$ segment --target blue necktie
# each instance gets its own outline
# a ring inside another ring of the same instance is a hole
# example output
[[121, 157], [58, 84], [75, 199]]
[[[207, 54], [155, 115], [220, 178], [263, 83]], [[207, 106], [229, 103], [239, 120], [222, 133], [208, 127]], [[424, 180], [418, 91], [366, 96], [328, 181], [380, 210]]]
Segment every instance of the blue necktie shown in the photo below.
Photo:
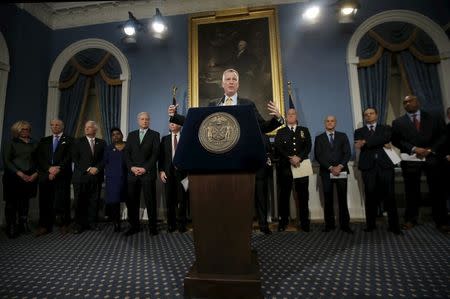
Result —
[[56, 150], [59, 143], [59, 137], [58, 135], [54, 135], [52, 149], [52, 161], [51, 161], [53, 165], [54, 159], [54, 154]]
[[53, 146], [52, 150], [53, 148], [53, 153], [55, 152], [59, 142], [59, 136], [57, 135], [55, 135], [53, 139]]
[[334, 135], [335, 134], [331, 133], [329, 135], [329, 141], [332, 148], [334, 145]]

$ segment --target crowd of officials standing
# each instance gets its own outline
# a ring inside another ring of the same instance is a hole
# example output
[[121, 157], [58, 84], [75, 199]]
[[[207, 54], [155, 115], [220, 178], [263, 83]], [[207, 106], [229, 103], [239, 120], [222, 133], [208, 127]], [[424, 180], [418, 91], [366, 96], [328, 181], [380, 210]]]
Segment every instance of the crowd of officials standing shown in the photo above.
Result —
[[[63, 121], [55, 119], [50, 122], [52, 135], [43, 138], [38, 142], [31, 138], [31, 125], [26, 121], [17, 121], [11, 128], [13, 138], [5, 146], [3, 154], [4, 167], [3, 184], [5, 207], [6, 233], [11, 238], [30, 231], [28, 224], [29, 200], [36, 195], [39, 186], [39, 223], [35, 236], [49, 234], [56, 224], [62, 233], [81, 233], [85, 230], [98, 228], [98, 213], [103, 181], [105, 185], [105, 200], [107, 213], [112, 220], [115, 232], [122, 232], [120, 204], [126, 201], [129, 226], [124, 235], [129, 236], [140, 232], [140, 198], [142, 192], [147, 210], [150, 235], [158, 234], [157, 222], [156, 183], [157, 177], [163, 182], [167, 209], [167, 232], [186, 232], [188, 193], [182, 183], [188, 174], [175, 168], [172, 162], [185, 117], [176, 113], [176, 104], [168, 107], [170, 134], [160, 139], [160, 134], [150, 128], [150, 115], [144, 111], [137, 115], [138, 129], [129, 133], [125, 143], [120, 127], [110, 129], [112, 144], [107, 145], [105, 141], [96, 137], [97, 125], [94, 121], [86, 121], [84, 128], [84, 136], [76, 139], [65, 134]], [[378, 114], [376, 108], [368, 107], [364, 110], [364, 126], [354, 131], [354, 147], [359, 153], [358, 167], [361, 172], [365, 190], [366, 232], [375, 231], [377, 213], [381, 200], [388, 215], [388, 230], [397, 235], [417, 225], [421, 200], [420, 184], [422, 173], [427, 177], [434, 223], [441, 232], [449, 233], [447, 203], [450, 194], [445, 179], [450, 173], [450, 123], [446, 127], [442, 118], [435, 117], [420, 108], [419, 99], [415, 96], [406, 96], [403, 103], [406, 113], [394, 121], [391, 126], [378, 123]], [[271, 120], [263, 119], [252, 101], [238, 97], [239, 75], [233, 68], [224, 72], [222, 77], [223, 97], [209, 105], [253, 105], [262, 134], [284, 125], [276, 134], [273, 153], [268, 138], [264, 135], [267, 155], [267, 164], [256, 173], [255, 208], [261, 232], [271, 234], [267, 219], [268, 201], [267, 176], [275, 156], [277, 163], [278, 185], [280, 190], [278, 202], [279, 208], [278, 231], [285, 231], [289, 221], [289, 204], [292, 188], [298, 201], [299, 231], [310, 232], [308, 176], [293, 178], [293, 170], [308, 158], [313, 145], [308, 128], [299, 125], [296, 111], [291, 101], [285, 119], [272, 102], [267, 105]], [[351, 157], [351, 144], [346, 134], [336, 130], [337, 118], [329, 114], [324, 120], [324, 131], [314, 139], [314, 157], [320, 166], [319, 170], [324, 198], [324, 233], [336, 229], [333, 201], [333, 188], [336, 187], [339, 216], [339, 228], [346, 233], [353, 233], [347, 203], [348, 163]], [[401, 163], [406, 199], [405, 222], [400, 225], [394, 193], [394, 164], [385, 151], [396, 146], [403, 155]], [[74, 217], [72, 220], [71, 183], [74, 191]], [[450, 120], [450, 107], [446, 113]]]

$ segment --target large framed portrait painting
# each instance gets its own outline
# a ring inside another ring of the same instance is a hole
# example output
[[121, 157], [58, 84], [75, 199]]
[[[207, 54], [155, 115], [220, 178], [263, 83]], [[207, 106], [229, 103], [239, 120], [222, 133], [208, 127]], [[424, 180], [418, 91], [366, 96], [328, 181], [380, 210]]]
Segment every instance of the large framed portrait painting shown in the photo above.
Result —
[[189, 107], [207, 106], [210, 101], [220, 98], [223, 94], [222, 81], [222, 72], [230, 67], [237, 70], [239, 74], [240, 87], [238, 92], [240, 97], [251, 99], [256, 105], [263, 117], [267, 119], [270, 117], [267, 111], [267, 102], [272, 100], [284, 115], [282, 84], [276, 12], [275, 8], [244, 10], [239, 10], [219, 12], [210, 15], [196, 16], [190, 17], [190, 30], [189, 103]]

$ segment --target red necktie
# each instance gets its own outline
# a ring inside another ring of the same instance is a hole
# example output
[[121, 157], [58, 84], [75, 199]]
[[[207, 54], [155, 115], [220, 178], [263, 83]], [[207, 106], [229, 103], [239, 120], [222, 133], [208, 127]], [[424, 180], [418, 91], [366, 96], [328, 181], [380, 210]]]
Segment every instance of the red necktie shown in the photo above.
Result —
[[173, 135], [174, 137], [173, 144], [173, 148], [172, 157], [174, 157], [177, 146], [177, 134]]
[[412, 116], [413, 122], [417, 131], [420, 131], [420, 122], [417, 117], [417, 114], [412, 114]]

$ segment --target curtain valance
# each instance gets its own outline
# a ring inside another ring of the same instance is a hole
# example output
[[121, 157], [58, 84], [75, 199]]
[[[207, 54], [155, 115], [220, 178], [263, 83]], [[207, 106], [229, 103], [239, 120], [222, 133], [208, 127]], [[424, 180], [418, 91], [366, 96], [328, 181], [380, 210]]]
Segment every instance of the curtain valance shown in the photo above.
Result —
[[361, 40], [358, 46], [357, 55], [361, 58], [357, 67], [367, 67], [373, 65], [378, 62], [381, 58], [384, 51], [388, 51], [396, 53], [407, 50], [418, 60], [425, 63], [439, 63], [441, 59], [438, 51], [434, 43], [428, 35], [420, 29], [409, 23], [389, 22], [378, 25], [367, 33]]
[[60, 77], [59, 89], [65, 89], [69, 88], [75, 84], [80, 74], [87, 76], [94, 76], [98, 75], [109, 85], [121, 85], [120, 75], [121, 71], [120, 65], [115, 57], [105, 50], [99, 49], [88, 49], [78, 53], [70, 59], [64, 68]]

